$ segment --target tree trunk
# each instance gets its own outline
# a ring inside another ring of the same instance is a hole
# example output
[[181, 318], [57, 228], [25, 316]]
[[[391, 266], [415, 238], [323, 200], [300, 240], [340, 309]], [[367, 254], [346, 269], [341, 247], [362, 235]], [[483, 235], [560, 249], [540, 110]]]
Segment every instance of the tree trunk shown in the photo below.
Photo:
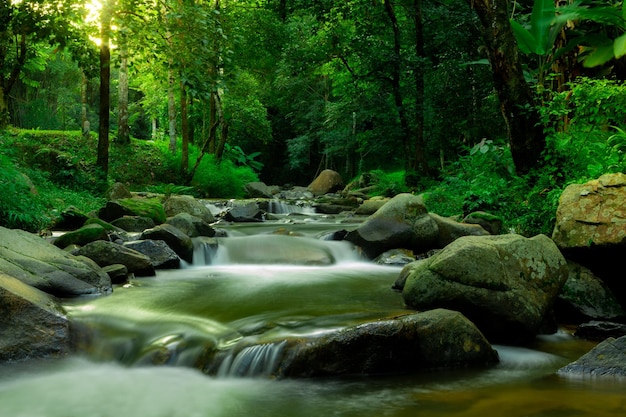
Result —
[[515, 167], [518, 174], [524, 174], [529, 172], [539, 164], [541, 154], [546, 145], [545, 136], [538, 113], [534, 105], [534, 99], [530, 88], [524, 78], [517, 43], [511, 28], [507, 8], [508, 0], [470, 0], [470, 3], [476, 11], [481, 22], [482, 32], [493, 74], [494, 83], [507, 129], [507, 134]]
[[181, 166], [181, 172], [183, 175], [187, 172], [189, 163], [188, 147], [189, 145], [189, 131], [188, 108], [188, 100], [186, 90], [186, 86], [181, 81], [181, 100], [181, 125], [182, 143]]
[[168, 83], [169, 81], [168, 92], [168, 115], [169, 137], [169, 148], [170, 152], [175, 153], [176, 151], [176, 118], [175, 95], [174, 87], [175, 83], [174, 71], [171, 67], [168, 72], [169, 72]]
[[415, 137], [413, 167], [414, 171], [430, 174], [430, 170], [426, 158], [424, 132], [424, 111], [423, 107], [424, 97], [424, 83], [423, 58], [425, 57], [424, 46], [422, 4], [422, 0], [413, 0], [413, 12], [415, 44], [415, 54], [418, 61], [416, 66], [413, 68], [414, 72], [415, 91], [416, 95], [415, 108]]
[[0, 82], [0, 131], [8, 126], [9, 122], [8, 104], [6, 98], [4, 86]]
[[106, 182], [108, 174], [109, 152], [110, 104], [110, 45], [109, 47], [112, 14], [112, 10], [114, 2], [103, 6], [101, 17], [101, 32], [100, 36], [101, 40], [100, 53], [100, 76], [99, 119], [98, 142], [98, 148], [96, 164], [102, 181]]
[[209, 122], [210, 127], [209, 132], [204, 142], [194, 166], [187, 176], [189, 182], [191, 181], [200, 165], [205, 154], [209, 153], [214, 154], [216, 150], [216, 134], [219, 123], [219, 119], [217, 117], [217, 92], [212, 92], [210, 97]]
[[[9, 112], [8, 97], [26, 62], [27, 48], [26, 35], [22, 34], [19, 39], [19, 46], [16, 42], [16, 56], [10, 72], [7, 76], [0, 71], [0, 129], [4, 129], [9, 125], [10, 117]], [[0, 57], [0, 63], [6, 62], [7, 58], [4, 54], [7, 51], [0, 51], [2, 54]]]
[[410, 146], [410, 142], [411, 132], [403, 103], [403, 99], [401, 89], [401, 43], [399, 26], [393, 5], [390, 1], [385, 1], [384, 4], [387, 15], [390, 20], [393, 32], [394, 42], [393, 52], [391, 64], [391, 75], [392, 93], [394, 98], [394, 102], [397, 109], [402, 131], [402, 145], [405, 161], [405, 167], [407, 170], [411, 168], [410, 157], [411, 153]]
[[81, 84], [81, 128], [83, 137], [87, 138], [90, 134], [90, 124], [87, 115], [87, 95], [88, 81], [87, 76], [83, 73]]
[[117, 143], [125, 145], [130, 143], [129, 113], [128, 104], [129, 87], [127, 57], [128, 54], [126, 42], [122, 39], [120, 42], [120, 63], [119, 74], [118, 97], [118, 126]]

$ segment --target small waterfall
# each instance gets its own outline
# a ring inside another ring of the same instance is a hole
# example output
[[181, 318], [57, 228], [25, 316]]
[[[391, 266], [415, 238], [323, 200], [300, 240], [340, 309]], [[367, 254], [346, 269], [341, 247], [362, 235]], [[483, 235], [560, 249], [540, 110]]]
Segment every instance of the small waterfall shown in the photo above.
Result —
[[219, 377], [238, 377], [269, 376], [278, 368], [280, 356], [287, 341], [283, 341], [279, 343], [270, 343], [246, 347], [237, 353], [231, 353], [221, 362], [217, 375]]
[[269, 213], [276, 214], [303, 214], [307, 215], [316, 214], [316, 210], [307, 203], [303, 201], [297, 201], [294, 203], [289, 203], [282, 200], [277, 199], [269, 201], [268, 208]]

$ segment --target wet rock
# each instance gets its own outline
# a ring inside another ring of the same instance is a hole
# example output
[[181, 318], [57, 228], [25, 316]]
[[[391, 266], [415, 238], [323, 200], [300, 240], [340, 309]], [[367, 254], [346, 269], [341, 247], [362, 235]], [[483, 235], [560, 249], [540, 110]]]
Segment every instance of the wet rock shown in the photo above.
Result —
[[274, 195], [273, 189], [269, 187], [263, 182], [251, 182], [244, 185], [244, 188], [248, 197], [251, 198], [265, 198], [272, 199]]
[[558, 375], [571, 376], [613, 376], [626, 377], [626, 335], [617, 339], [613, 338], [608, 338], [599, 344], [589, 352], [577, 360], [558, 370]]
[[453, 242], [455, 240], [463, 236], [483, 236], [491, 234], [478, 224], [473, 224], [461, 223], [452, 219], [443, 217], [433, 213], [429, 213], [430, 217], [434, 220], [437, 225], [438, 231], [438, 235], [436, 241], [436, 248], [442, 248]]
[[412, 252], [412, 251], [400, 249], [392, 249], [394, 250], [387, 251], [375, 258], [374, 262], [381, 265], [399, 266], [403, 266], [412, 262], [416, 260]]
[[313, 181], [308, 187], [308, 189], [313, 195], [317, 196], [324, 195], [324, 194], [337, 192], [342, 190], [344, 186], [343, 180], [338, 172], [328, 169], [321, 172]]
[[69, 335], [69, 323], [61, 306], [51, 296], [1, 272], [0, 273], [0, 362], [15, 361], [37, 358], [60, 357], [70, 352]]
[[206, 222], [200, 218], [187, 213], [181, 213], [169, 218], [166, 223], [170, 224], [183, 232], [183, 233], [192, 238], [201, 236], [212, 237], [216, 234], [215, 230]]
[[172, 195], [163, 203], [165, 212], [168, 217], [173, 217], [182, 213], [186, 213], [199, 218], [206, 223], [212, 223], [216, 220], [208, 207], [200, 201], [191, 196], [183, 195]]
[[502, 226], [502, 219], [492, 214], [480, 211], [476, 211], [468, 214], [462, 221], [462, 223], [473, 224], [478, 224], [490, 234], [494, 235], [498, 235], [500, 233]]
[[374, 198], [363, 201], [360, 206], [356, 209], [355, 214], [362, 215], [372, 215], [377, 211], [385, 204], [389, 201], [389, 198]]
[[141, 253], [126, 247], [120, 244], [106, 241], [95, 241], [73, 251], [72, 254], [84, 256], [92, 260], [97, 264], [102, 267], [115, 264], [121, 264], [126, 266], [129, 272], [133, 273], [138, 276], [150, 276], [155, 275], [154, 268], [149, 257]]
[[107, 232], [101, 225], [95, 224], [88, 224], [76, 230], [65, 233], [54, 240], [53, 244], [58, 247], [63, 249], [71, 245], [75, 245], [82, 246], [88, 243], [98, 240], [110, 240]]
[[625, 313], [612, 292], [605, 283], [596, 276], [591, 270], [573, 262], [568, 262], [568, 278], [558, 297], [555, 308], [558, 317], [562, 322], [573, 323], [578, 323], [590, 320], [621, 320], [625, 317]]
[[575, 336], [590, 340], [604, 340], [610, 337], [618, 338], [626, 335], [626, 324], [604, 321], [594, 321], [596, 320], [581, 324], [576, 328]]
[[152, 265], [156, 269], [178, 269], [180, 266], [180, 258], [170, 247], [167, 243], [161, 240], [135, 240], [137, 241], [126, 242], [124, 246], [131, 249], [148, 256]]
[[489, 340], [495, 343], [522, 344], [532, 341], [538, 332], [544, 317], [550, 310], [567, 277], [567, 266], [565, 260], [554, 243], [544, 235], [527, 238], [512, 234], [495, 236], [468, 236], [459, 238], [431, 257], [408, 265], [407, 276], [403, 291], [403, 298], [408, 306], [420, 310], [435, 308], [447, 308], [461, 312], [476, 324]]
[[281, 363], [275, 374], [281, 377], [302, 377], [409, 373], [427, 369], [452, 368], [490, 365], [498, 362], [498, 356], [475, 325], [458, 312], [441, 309], [429, 311], [363, 324], [313, 339], [290, 340], [284, 348]]
[[82, 227], [89, 218], [88, 215], [80, 211], [74, 207], [68, 207], [60, 213], [59, 218], [55, 220], [53, 228], [55, 230], [74, 230]]
[[133, 216], [125, 215], [120, 218], [113, 220], [111, 224], [128, 232], [142, 232], [143, 230], [151, 228], [155, 226], [154, 222], [151, 218], [139, 216]]
[[229, 202], [228, 209], [224, 214], [224, 220], [232, 222], [260, 222], [264, 220], [264, 211], [261, 210], [257, 202], [248, 200], [235, 200]]
[[399, 248], [405, 248], [418, 252], [425, 251], [434, 247], [438, 237], [438, 225], [428, 213], [421, 197], [404, 193], [394, 197], [354, 230], [347, 234], [345, 239], [362, 248], [365, 253], [369, 258], [373, 259], [387, 250]]
[[77, 257], [51, 244], [39, 237], [20, 230], [12, 230], [0, 227], [0, 271], [36, 288], [53, 295], [63, 297], [69, 297], [90, 294], [105, 294], [111, 292], [111, 283], [109, 277], [92, 260]]
[[163, 224], [151, 229], [146, 230], [141, 234], [140, 239], [162, 240], [182, 259], [190, 263], [193, 261], [193, 255], [194, 247], [191, 238], [185, 234], [179, 229], [169, 224]]
[[123, 199], [132, 198], [132, 195], [130, 191], [127, 186], [121, 183], [114, 183], [105, 193], [105, 198], [110, 201], [113, 200], [118, 200]]
[[108, 201], [105, 206], [98, 213], [98, 217], [108, 222], [110, 222], [126, 215], [131, 216], [138, 216], [151, 218], [157, 224], [163, 224], [166, 220], [166, 215], [162, 204], [157, 198], [128, 198], [112, 201]]
[[125, 265], [119, 264], [112, 264], [114, 265], [109, 265], [102, 267], [103, 271], [109, 275], [113, 284], [120, 284], [124, 283], [128, 281], [128, 269]]

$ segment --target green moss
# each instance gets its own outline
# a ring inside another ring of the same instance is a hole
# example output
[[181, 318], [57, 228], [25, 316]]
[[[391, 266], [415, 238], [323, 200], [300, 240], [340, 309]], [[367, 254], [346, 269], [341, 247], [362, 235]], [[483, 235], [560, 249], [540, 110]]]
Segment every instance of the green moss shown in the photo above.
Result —
[[119, 204], [132, 211], [135, 215], [150, 218], [157, 224], [165, 223], [167, 217], [163, 205], [160, 200], [155, 198], [149, 199], [127, 198], [129, 199], [124, 199], [118, 200]]

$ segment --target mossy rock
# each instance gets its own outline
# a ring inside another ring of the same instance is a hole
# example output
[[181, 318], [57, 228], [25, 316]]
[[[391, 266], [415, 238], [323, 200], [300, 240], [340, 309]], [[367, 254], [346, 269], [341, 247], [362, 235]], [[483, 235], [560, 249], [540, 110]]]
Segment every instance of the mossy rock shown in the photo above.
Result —
[[131, 211], [134, 215], [151, 218], [156, 224], [161, 224], [166, 222], [167, 217], [163, 205], [160, 200], [154, 198], [150, 199], [130, 198], [117, 200], [118, 203], [127, 209]]
[[82, 246], [88, 243], [99, 240], [108, 240], [108, 234], [104, 227], [98, 224], [89, 224], [78, 229], [64, 234], [59, 237], [53, 242], [56, 247], [65, 248], [71, 245], [75, 245]]
[[117, 231], [118, 229], [113, 225], [101, 219], [97, 218], [90, 218], [85, 222], [85, 226], [92, 224], [96, 224], [101, 226], [103, 228], [108, 231]]

